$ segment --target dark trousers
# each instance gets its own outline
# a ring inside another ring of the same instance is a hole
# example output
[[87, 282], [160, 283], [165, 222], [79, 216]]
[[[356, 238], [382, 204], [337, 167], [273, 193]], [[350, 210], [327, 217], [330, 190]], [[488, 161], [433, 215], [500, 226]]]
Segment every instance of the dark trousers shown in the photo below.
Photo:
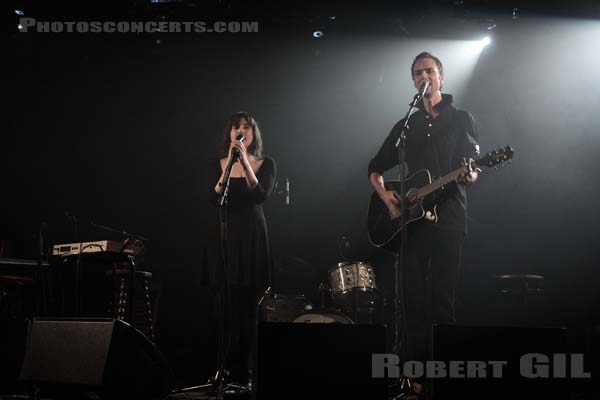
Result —
[[460, 276], [462, 250], [465, 234], [459, 231], [443, 229], [436, 225], [428, 223], [422, 223], [409, 230], [406, 263], [402, 270], [403, 285], [405, 298], [405, 317], [403, 321], [406, 325], [407, 336], [406, 347], [406, 361], [413, 360], [424, 361], [428, 358], [432, 327], [434, 323], [442, 324], [455, 322], [455, 295]]

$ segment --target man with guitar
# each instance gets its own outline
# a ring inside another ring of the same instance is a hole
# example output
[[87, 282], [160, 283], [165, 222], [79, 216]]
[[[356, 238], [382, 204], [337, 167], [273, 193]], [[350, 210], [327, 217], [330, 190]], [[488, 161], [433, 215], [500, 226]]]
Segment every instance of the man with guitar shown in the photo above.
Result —
[[[426, 88], [421, 101], [416, 105], [418, 110], [410, 115], [406, 132], [406, 165], [408, 174], [414, 174], [425, 169], [433, 178], [441, 177], [462, 166], [450, 183], [424, 198], [428, 211], [418, 216], [419, 220], [407, 226], [406, 263], [402, 266], [405, 312], [404, 319], [407, 335], [405, 361], [414, 360], [424, 361], [427, 357], [432, 323], [455, 323], [455, 291], [458, 284], [463, 243], [467, 229], [466, 218], [467, 206], [466, 187], [474, 183], [479, 177], [472, 161], [479, 154], [478, 137], [475, 121], [468, 112], [457, 110], [452, 103], [452, 96], [441, 92], [444, 79], [442, 61], [425, 51], [416, 56], [411, 68], [412, 79], [417, 90]], [[370, 182], [387, 210], [383, 218], [393, 221], [401, 221], [401, 194], [384, 183], [383, 173], [399, 164], [399, 153], [397, 144], [404, 125], [404, 118], [395, 125], [378, 152], [370, 162], [368, 170]], [[407, 210], [420, 195], [420, 191], [410, 192], [411, 186], [407, 179], [406, 190], [408, 199]], [[399, 241], [384, 242], [388, 249], [395, 252], [399, 251]], [[416, 383], [417, 392], [423, 387]]]

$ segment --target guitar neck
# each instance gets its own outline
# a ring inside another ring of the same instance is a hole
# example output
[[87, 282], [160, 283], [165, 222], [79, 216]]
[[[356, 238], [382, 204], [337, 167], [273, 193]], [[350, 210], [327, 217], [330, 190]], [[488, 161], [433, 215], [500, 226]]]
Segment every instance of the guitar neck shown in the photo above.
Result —
[[[472, 167], [484, 166], [489, 167], [494, 167], [499, 164], [504, 166], [504, 162], [510, 162], [513, 157], [514, 151], [510, 146], [506, 146], [487, 153], [480, 159], [473, 161]], [[461, 167], [422, 187], [417, 190], [417, 198], [420, 199], [432, 193], [446, 185], [456, 180], [462, 172], [464, 167]]]
[[455, 170], [438, 179], [427, 185], [422, 187], [418, 191], [417, 197], [422, 198], [434, 192], [444, 186], [454, 181], [460, 175], [464, 168], [459, 168]]

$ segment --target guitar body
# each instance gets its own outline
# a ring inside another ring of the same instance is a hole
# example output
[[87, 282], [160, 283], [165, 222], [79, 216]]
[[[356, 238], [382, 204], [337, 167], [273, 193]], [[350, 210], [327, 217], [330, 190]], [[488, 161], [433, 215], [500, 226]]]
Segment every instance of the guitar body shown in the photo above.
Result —
[[[445, 185], [455, 181], [464, 172], [469, 170], [473, 171], [475, 167], [494, 167], [511, 161], [515, 152], [509, 145], [489, 152], [477, 160], [473, 160], [457, 169], [432, 182], [432, 177], [428, 170], [420, 170], [409, 176], [405, 181], [406, 191], [406, 199], [400, 201], [407, 201], [406, 224], [408, 228], [410, 223], [424, 219], [437, 223], [436, 202], [435, 192], [443, 190]], [[394, 219], [390, 219], [389, 210], [375, 191], [371, 197], [368, 212], [368, 235], [370, 243], [377, 247], [382, 247], [390, 251], [398, 251], [400, 247], [400, 239], [404, 215]], [[395, 191], [400, 194], [400, 181], [390, 181], [385, 183], [386, 189]]]
[[[402, 217], [391, 219], [388, 208], [375, 191], [371, 197], [368, 212], [368, 234], [370, 243], [377, 247], [382, 247], [390, 251], [398, 251], [400, 244], [400, 233], [402, 229]], [[426, 198], [418, 198], [416, 194], [419, 188], [429, 185], [432, 181], [431, 175], [428, 170], [423, 169], [416, 172], [408, 177], [405, 182], [406, 191], [408, 200], [407, 205], [407, 214], [406, 221], [407, 227], [411, 223], [424, 218], [430, 221], [437, 222], [436, 206], [433, 201]], [[400, 181], [394, 180], [385, 182], [386, 189], [396, 191], [400, 196]]]

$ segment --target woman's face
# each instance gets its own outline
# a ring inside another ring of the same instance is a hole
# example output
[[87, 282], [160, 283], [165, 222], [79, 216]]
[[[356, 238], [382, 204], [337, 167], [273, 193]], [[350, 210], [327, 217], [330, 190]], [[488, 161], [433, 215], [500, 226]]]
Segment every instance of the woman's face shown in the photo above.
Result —
[[245, 118], [241, 118], [239, 122], [239, 126], [233, 125], [230, 132], [230, 139], [233, 143], [239, 135], [243, 135], [245, 139], [243, 142], [245, 147], [248, 148], [252, 143], [254, 139], [254, 133], [252, 127], [250, 126]]

